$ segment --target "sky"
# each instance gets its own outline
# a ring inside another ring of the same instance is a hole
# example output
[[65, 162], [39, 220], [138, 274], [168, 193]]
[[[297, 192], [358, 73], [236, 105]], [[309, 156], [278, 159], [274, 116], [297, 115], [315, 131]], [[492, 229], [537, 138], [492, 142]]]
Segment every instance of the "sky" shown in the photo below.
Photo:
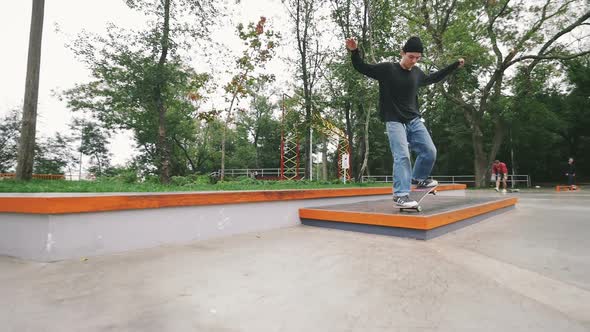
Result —
[[[121, 27], [130, 28], [141, 28], [145, 23], [145, 18], [141, 13], [130, 10], [122, 0], [71, 0], [67, 1], [46, 1], [45, 6], [38, 107], [37, 131], [39, 136], [52, 136], [56, 132], [67, 133], [72, 114], [64, 101], [60, 101], [56, 93], [73, 87], [77, 83], [88, 82], [91, 78], [88, 70], [65, 45], [75, 37], [82, 30], [100, 34], [104, 33], [109, 22]], [[5, 1], [0, 12], [0, 42], [4, 46], [0, 56], [0, 119], [13, 109], [22, 108], [24, 93], [32, 1], [28, 0]], [[288, 33], [287, 13], [281, 0], [242, 0], [238, 5], [232, 0], [226, 0], [231, 2], [232, 14], [228, 16], [228, 23], [214, 32], [214, 37], [228, 45], [230, 51], [237, 52], [240, 45], [235, 34], [235, 24], [240, 23], [257, 22], [260, 16], [266, 16], [273, 29], [283, 34]], [[110, 149], [113, 154], [113, 163], [121, 165], [132, 156], [133, 146], [129, 133], [119, 133], [113, 136]], [[285, 74], [285, 64], [281, 57], [277, 57], [268, 67], [270, 71], [276, 74]]]

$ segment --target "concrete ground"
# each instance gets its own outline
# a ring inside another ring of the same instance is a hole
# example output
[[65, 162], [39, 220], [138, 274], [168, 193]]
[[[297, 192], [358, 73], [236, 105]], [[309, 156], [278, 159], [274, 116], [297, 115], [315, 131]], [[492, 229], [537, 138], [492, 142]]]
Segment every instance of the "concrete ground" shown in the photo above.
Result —
[[[423, 332], [446, 331], [590, 331], [590, 190], [577, 192], [530, 191], [517, 193], [520, 200], [514, 210], [427, 242], [406, 239], [302, 226], [199, 242], [181, 246], [169, 246], [120, 254], [51, 263], [33, 263], [0, 256], [0, 331], [190, 331], [223, 332], [246, 331], [322, 331], [418, 331]], [[502, 195], [491, 191], [469, 191], [468, 196]]]

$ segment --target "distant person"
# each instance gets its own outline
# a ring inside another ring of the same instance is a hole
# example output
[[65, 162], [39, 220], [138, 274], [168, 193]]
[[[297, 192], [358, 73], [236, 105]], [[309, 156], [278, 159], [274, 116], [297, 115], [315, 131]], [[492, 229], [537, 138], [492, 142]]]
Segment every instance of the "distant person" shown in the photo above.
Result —
[[500, 191], [499, 186], [500, 188], [500, 181], [502, 181], [503, 185], [502, 193], [506, 193], [507, 191], [507, 179], [508, 171], [505, 163], [498, 161], [500, 160], [495, 160], [493, 163], [492, 172], [496, 180], [496, 184], [495, 189], [496, 191]]
[[576, 188], [575, 181], [575, 164], [574, 159], [570, 157], [568, 160], [568, 164], [567, 169], [565, 174], [568, 178], [568, 186], [573, 190], [577, 189]]

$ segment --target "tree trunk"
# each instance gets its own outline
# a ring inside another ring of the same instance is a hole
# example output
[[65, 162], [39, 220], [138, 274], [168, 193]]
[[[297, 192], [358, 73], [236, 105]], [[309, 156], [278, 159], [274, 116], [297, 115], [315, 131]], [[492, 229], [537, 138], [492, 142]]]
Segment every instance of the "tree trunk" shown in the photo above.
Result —
[[227, 121], [223, 128], [222, 134], [221, 151], [221, 164], [220, 177], [220, 181], [224, 181], [225, 163], [226, 138], [227, 124], [227, 123]]
[[306, 127], [305, 138], [305, 149], [304, 147], [305, 155], [304, 159], [305, 161], [305, 178], [309, 179], [312, 171], [309, 166], [310, 166], [312, 155], [311, 147], [312, 141], [311, 133], [312, 123], [312, 102], [311, 104], [312, 93], [309, 80], [309, 74], [307, 66], [307, 56], [306, 52], [302, 52], [301, 55], [304, 96], [305, 118]]
[[[365, 115], [366, 115], [365, 120], [363, 136], [364, 142], [363, 146], [364, 144], [363, 162], [360, 170], [357, 177], [360, 180], [365, 173], [366, 172], [368, 176], [369, 174], [368, 160], [369, 156], [369, 129], [370, 119], [371, 113], [370, 108], [366, 108]], [[364, 108], [361, 103], [360, 108]]]
[[472, 140], [474, 152], [474, 165], [475, 175], [474, 182], [475, 187], [480, 188], [485, 186], [487, 182], [487, 169], [489, 164], [487, 158], [483, 145], [483, 135], [479, 123], [475, 122], [471, 123], [473, 129], [472, 134]]
[[162, 48], [158, 65], [158, 78], [155, 89], [155, 101], [159, 116], [158, 119], [158, 145], [160, 162], [160, 182], [164, 184], [170, 184], [170, 179], [169, 173], [170, 153], [166, 138], [166, 114], [167, 110], [164, 104], [163, 97], [163, 89], [165, 85], [164, 70], [164, 66], [166, 62], [169, 44], [169, 32], [170, 0], [164, 0], [164, 23], [161, 44]]
[[310, 134], [312, 114], [312, 106], [311, 102], [312, 96], [312, 88], [310, 80], [309, 70], [307, 65], [308, 55], [308, 30], [311, 24], [310, 19], [313, 9], [313, 1], [311, 4], [306, 1], [297, 0], [296, 3], [295, 23], [297, 44], [300, 57], [301, 69], [301, 73], [303, 84], [304, 97], [305, 119], [305, 153], [304, 157], [305, 165], [305, 178], [309, 178], [310, 172], [312, 171], [309, 167], [312, 156], [312, 151], [310, 151], [311, 136]]
[[98, 170], [98, 174], [96, 175], [100, 176], [102, 173], [101, 160], [99, 155], [97, 154], [99, 153], [95, 153], [94, 156], [96, 158], [97, 162]]
[[[261, 111], [257, 110], [256, 111], [256, 119], [254, 131], [253, 136], [253, 142], [255, 150], [255, 166], [256, 168], [260, 168], [259, 154], [260, 154], [258, 145], [260, 134], [261, 120], [262, 116]], [[253, 94], [253, 104], [256, 105], [257, 103], [257, 94]]]
[[21, 180], [29, 180], [32, 178], [35, 148], [36, 126], [40, 65], [42, 40], [42, 36], [44, 13], [44, 0], [33, 0], [28, 56], [22, 121], [17, 161], [16, 179]]
[[349, 163], [351, 168], [350, 171], [352, 175], [357, 174], [356, 170], [357, 170], [356, 164], [354, 163], [354, 159], [352, 153], [353, 148], [354, 136], [353, 125], [351, 117], [351, 103], [347, 100], [345, 103], [344, 111], [345, 113], [346, 134], [348, 141], [349, 146], [351, 150], [351, 154], [349, 157], [351, 162]]
[[179, 148], [183, 151], [183, 153], [191, 166], [193, 173], [196, 173], [197, 171], [196, 165], [190, 156], [189, 152], [187, 150], [182, 144], [176, 137], [173, 137], [173, 139], [176, 143]]
[[260, 155], [258, 144], [259, 139], [259, 135], [258, 130], [255, 136], [254, 135], [254, 139], [255, 155], [255, 166], [256, 168], [260, 168], [259, 153]]
[[236, 102], [237, 98], [238, 91], [236, 86], [236, 90], [233, 93], [232, 99], [230, 103], [230, 105], [228, 109], [228, 113], [226, 119], [223, 129], [222, 135], [221, 160], [221, 168], [220, 181], [224, 180], [225, 165], [226, 145], [226, 140], [227, 130], [229, 126], [231, 119], [231, 113], [233, 109], [234, 103]]
[[328, 178], [328, 140], [327, 138], [323, 141], [322, 150], [322, 180], [327, 182]]

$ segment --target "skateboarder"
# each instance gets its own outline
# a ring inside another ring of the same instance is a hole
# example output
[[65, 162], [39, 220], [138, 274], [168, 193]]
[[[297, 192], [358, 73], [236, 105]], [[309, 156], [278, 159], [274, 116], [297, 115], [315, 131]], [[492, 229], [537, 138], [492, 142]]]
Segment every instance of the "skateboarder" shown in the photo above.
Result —
[[494, 190], [499, 191], [500, 181], [502, 181], [503, 185], [502, 193], [506, 193], [507, 191], [507, 179], [508, 171], [505, 163], [498, 161], [500, 160], [495, 160], [492, 167], [492, 173], [493, 173], [496, 180], [496, 185]]
[[[411, 184], [415, 184], [419, 188], [437, 187], [437, 181], [428, 178], [436, 160], [436, 149], [419, 111], [417, 92], [419, 87], [439, 82], [456, 69], [464, 65], [463, 58], [437, 72], [427, 75], [415, 64], [421, 59], [424, 48], [419, 37], [411, 37], [404, 45], [401, 52], [401, 60], [397, 62], [384, 62], [376, 64], [368, 64], [364, 62], [357, 47], [356, 41], [352, 38], [346, 39], [346, 47], [351, 53], [353, 67], [361, 73], [379, 81], [379, 109], [381, 118], [385, 123], [392, 155], [394, 160], [393, 167], [393, 173], [394, 181], [393, 188], [395, 204], [400, 207], [409, 208], [418, 206], [417, 202], [409, 197]], [[410, 161], [410, 147], [417, 155], [413, 171]]]
[[568, 164], [566, 173], [565, 174], [568, 178], [568, 187], [569, 185], [571, 190], [576, 190], [575, 181], [575, 166], [574, 159], [570, 157], [568, 160]]

